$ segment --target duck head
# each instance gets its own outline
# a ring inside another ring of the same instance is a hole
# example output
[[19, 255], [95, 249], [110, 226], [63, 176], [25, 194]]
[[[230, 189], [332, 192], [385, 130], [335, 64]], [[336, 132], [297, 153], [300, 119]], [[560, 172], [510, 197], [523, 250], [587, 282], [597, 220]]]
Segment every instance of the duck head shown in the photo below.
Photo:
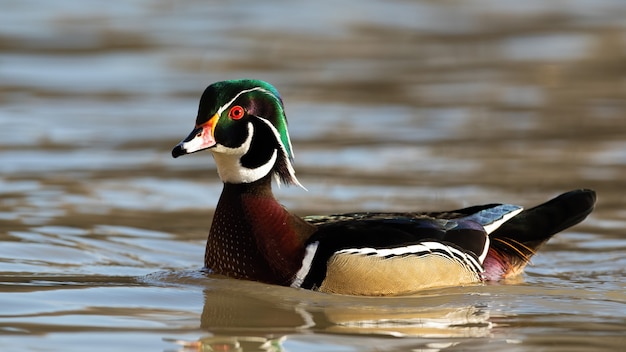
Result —
[[292, 165], [293, 155], [292, 148], [287, 128], [287, 122], [281, 97], [276, 89], [265, 81], [244, 79], [218, 82], [207, 87], [201, 97], [195, 126], [191, 133], [172, 150], [173, 158], [207, 149], [213, 153], [219, 175], [224, 183], [242, 184], [255, 182], [271, 174], [280, 183], [299, 185]]

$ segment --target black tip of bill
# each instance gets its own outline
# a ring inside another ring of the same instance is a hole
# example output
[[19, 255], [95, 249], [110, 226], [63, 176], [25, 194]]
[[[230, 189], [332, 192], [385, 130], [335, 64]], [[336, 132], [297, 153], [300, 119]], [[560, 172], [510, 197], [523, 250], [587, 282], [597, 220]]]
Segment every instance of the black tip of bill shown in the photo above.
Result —
[[177, 145], [176, 145], [172, 151], [172, 157], [175, 158], [187, 154], [186, 150], [183, 148], [181, 144]]

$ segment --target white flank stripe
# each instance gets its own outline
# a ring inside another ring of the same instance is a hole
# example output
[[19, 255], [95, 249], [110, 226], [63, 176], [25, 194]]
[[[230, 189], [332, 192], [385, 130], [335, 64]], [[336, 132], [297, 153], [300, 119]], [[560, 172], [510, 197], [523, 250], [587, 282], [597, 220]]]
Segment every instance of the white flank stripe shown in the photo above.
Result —
[[[423, 242], [419, 244], [387, 249], [378, 249], [369, 247], [345, 249], [335, 253], [340, 254], [373, 255], [375, 256], [382, 257], [410, 255], [439, 255], [444, 256], [468, 266], [474, 271], [479, 273], [484, 271], [481, 264], [472, 256], [453, 247], [451, 247], [439, 242]], [[442, 251], [446, 253], [439, 253]]]
[[483, 251], [479, 256], [479, 262], [482, 264], [484, 261], [488, 253], [488, 251], [490, 244], [490, 240], [489, 236], [486, 236], [485, 240], [485, 244], [483, 250]]
[[426, 246], [432, 249], [446, 251], [450, 257], [465, 264], [473, 267], [474, 271], [479, 272], [483, 271], [482, 265], [476, 261], [474, 257], [468, 254], [453, 247], [444, 244], [439, 242], [423, 242]]
[[301, 268], [298, 271], [294, 280], [290, 286], [295, 288], [299, 288], [308, 274], [311, 268], [312, 262], [318, 248], [319, 242], [313, 242], [306, 247], [306, 251], [303, 260]]
[[378, 249], [369, 247], [348, 249], [341, 250], [337, 252], [339, 254], [344, 253], [355, 254], [368, 255], [372, 255], [381, 257], [392, 256], [399, 256], [407, 254], [427, 253], [431, 251], [429, 248], [422, 244], [412, 245], [403, 247], [399, 247], [386, 249]]

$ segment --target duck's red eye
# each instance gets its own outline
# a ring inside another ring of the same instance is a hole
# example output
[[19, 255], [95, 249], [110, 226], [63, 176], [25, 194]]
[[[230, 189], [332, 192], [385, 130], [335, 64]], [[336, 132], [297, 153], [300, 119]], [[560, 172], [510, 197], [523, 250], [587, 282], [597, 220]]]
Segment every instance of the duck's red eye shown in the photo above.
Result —
[[245, 115], [244, 110], [241, 106], [233, 106], [229, 111], [229, 112], [228, 116], [232, 119], [236, 120], [240, 119]]

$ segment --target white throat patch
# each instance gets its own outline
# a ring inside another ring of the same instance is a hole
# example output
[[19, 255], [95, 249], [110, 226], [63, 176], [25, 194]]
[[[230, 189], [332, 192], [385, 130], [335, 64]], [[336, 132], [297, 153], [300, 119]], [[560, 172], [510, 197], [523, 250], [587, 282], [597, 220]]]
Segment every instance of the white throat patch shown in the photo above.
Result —
[[249, 151], [254, 131], [253, 123], [248, 123], [248, 136], [242, 145], [236, 148], [229, 148], [219, 144], [211, 150], [215, 160], [220, 178], [225, 183], [232, 183], [237, 184], [246, 183], [250, 183], [258, 180], [270, 173], [276, 161], [278, 151], [274, 150], [272, 156], [268, 162], [254, 169], [247, 168], [241, 165], [240, 158]]

